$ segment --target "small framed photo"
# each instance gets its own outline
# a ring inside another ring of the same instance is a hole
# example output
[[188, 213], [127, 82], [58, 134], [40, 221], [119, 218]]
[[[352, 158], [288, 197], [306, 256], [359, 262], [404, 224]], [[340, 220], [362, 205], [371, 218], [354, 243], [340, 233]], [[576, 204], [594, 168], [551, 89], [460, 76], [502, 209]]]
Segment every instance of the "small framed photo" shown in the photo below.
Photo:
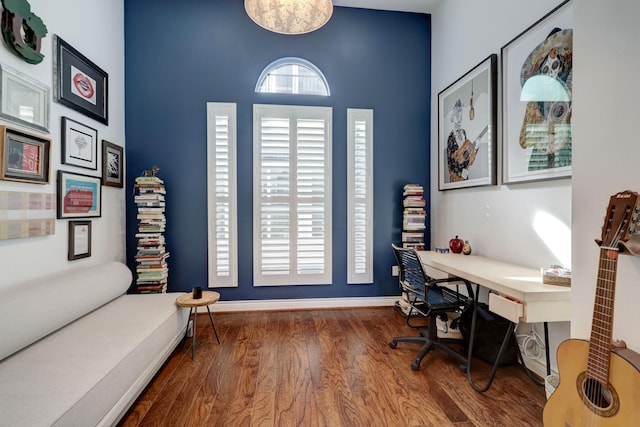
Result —
[[50, 91], [49, 87], [14, 69], [4, 64], [0, 64], [0, 117], [12, 122], [39, 130], [39, 131], [48, 132], [49, 124], [49, 95]]
[[54, 43], [55, 49], [54, 64], [55, 78], [54, 93], [56, 101], [108, 126], [108, 74], [103, 70], [58, 36], [54, 34]]
[[58, 171], [57, 194], [58, 198], [57, 209], [57, 219], [76, 218], [101, 217], [101, 178], [73, 173], [60, 170]]
[[0, 179], [12, 181], [17, 181], [41, 184], [45, 184], [49, 183], [50, 170], [50, 152], [51, 140], [43, 137], [34, 135], [4, 126], [0, 126]]
[[123, 168], [124, 164], [123, 153], [123, 148], [106, 140], [102, 140], [102, 158], [103, 162], [102, 169], [102, 184], [106, 186], [111, 186], [121, 188], [123, 188]]
[[96, 170], [97, 168], [97, 130], [66, 117], [62, 117], [62, 163], [79, 167]]
[[505, 184], [570, 177], [572, 173], [572, 131], [571, 127], [572, 107], [573, 9], [572, 1], [565, 1], [501, 48], [502, 68], [502, 122], [503, 180]]
[[91, 221], [69, 221], [68, 244], [68, 260], [70, 261], [90, 257], [91, 255]]
[[439, 190], [445, 190], [496, 184], [496, 170], [497, 86], [497, 54], [492, 54], [438, 94], [438, 144]]

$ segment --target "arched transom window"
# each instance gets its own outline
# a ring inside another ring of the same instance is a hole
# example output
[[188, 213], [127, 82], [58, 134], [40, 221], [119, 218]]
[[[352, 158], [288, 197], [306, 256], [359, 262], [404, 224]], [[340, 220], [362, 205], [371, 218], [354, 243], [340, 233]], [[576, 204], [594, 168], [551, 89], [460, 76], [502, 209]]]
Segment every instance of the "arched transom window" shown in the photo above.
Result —
[[301, 58], [293, 57], [285, 57], [277, 60], [268, 65], [261, 74], [256, 85], [255, 92], [260, 93], [292, 94], [329, 96], [330, 92], [328, 84], [323, 74], [315, 65], [308, 61]]

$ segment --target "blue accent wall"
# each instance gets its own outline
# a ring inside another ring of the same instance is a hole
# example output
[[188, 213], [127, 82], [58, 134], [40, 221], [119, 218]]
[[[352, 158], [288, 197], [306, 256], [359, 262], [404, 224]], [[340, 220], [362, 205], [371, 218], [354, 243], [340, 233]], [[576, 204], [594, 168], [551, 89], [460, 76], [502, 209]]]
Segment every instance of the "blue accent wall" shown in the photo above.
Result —
[[[395, 262], [390, 244], [399, 242], [402, 224], [402, 187], [407, 182], [423, 184], [428, 198], [430, 129], [430, 15], [336, 7], [329, 24], [307, 35], [287, 36], [266, 31], [252, 22], [239, 0], [125, 0], [126, 155], [127, 191], [132, 191], [134, 179], [144, 170], [158, 164], [167, 192], [167, 248], [171, 254], [169, 261], [169, 291], [190, 291], [193, 286], [207, 284], [207, 243], [206, 102], [237, 102], [239, 267], [239, 287], [221, 289], [222, 300], [386, 296], [399, 294], [397, 278], [391, 276], [391, 267]], [[315, 286], [253, 287], [252, 224], [252, 108], [255, 103], [332, 106], [333, 113], [333, 285]], [[346, 285], [346, 178], [346, 108], [371, 108], [374, 112], [374, 284]], [[270, 95], [253, 93], [261, 71], [274, 60], [286, 56], [297, 56], [310, 61], [325, 73], [332, 95], [325, 97]], [[135, 272], [136, 232], [136, 209], [132, 194], [127, 203], [127, 263]]]

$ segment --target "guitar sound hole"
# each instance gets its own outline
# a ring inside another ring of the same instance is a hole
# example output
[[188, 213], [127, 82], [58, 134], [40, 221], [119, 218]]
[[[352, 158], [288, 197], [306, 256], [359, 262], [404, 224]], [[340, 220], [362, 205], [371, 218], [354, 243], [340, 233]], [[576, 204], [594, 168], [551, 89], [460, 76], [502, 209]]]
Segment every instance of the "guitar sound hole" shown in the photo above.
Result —
[[607, 388], [602, 386], [600, 382], [594, 379], [590, 378], [585, 381], [583, 385], [583, 391], [587, 399], [595, 406], [601, 409], [607, 408], [611, 405], [612, 397], [610, 392]]
[[603, 417], [612, 417], [618, 413], [620, 404], [619, 397], [615, 389], [610, 383], [605, 385], [593, 378], [587, 376], [586, 372], [582, 372], [578, 377], [576, 383], [583, 402], [591, 411]]

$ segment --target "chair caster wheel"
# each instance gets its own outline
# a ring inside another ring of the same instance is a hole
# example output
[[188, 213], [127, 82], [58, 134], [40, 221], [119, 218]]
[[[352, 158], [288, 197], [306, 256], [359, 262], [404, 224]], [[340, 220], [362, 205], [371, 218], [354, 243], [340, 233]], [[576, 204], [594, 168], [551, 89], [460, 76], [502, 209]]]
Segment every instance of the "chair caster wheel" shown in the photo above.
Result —
[[395, 341], [391, 341], [389, 344], [389, 346], [390, 348], [395, 349], [397, 346], [397, 342]]
[[418, 371], [420, 367], [420, 363], [417, 361], [413, 361], [411, 365], [412, 370], [417, 371]]

